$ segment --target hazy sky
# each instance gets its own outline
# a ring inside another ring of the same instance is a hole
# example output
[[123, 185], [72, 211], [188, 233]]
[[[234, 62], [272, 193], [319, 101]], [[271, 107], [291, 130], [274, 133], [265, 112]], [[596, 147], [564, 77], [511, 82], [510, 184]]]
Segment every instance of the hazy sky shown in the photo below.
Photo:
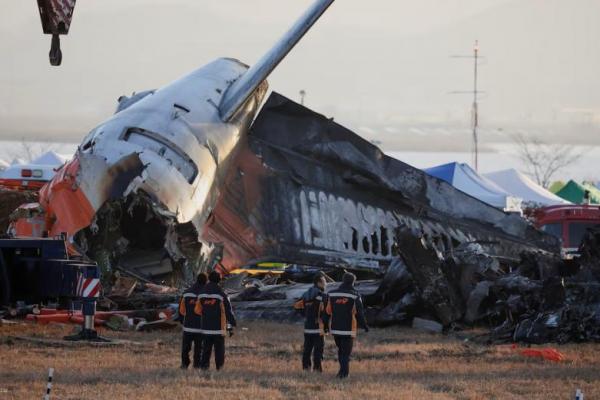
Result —
[[[337, 0], [314, 28], [270, 77], [270, 88], [296, 100], [300, 89], [307, 90], [307, 105], [360, 132], [376, 137], [411, 135], [405, 126], [447, 126], [468, 128], [470, 96], [448, 94], [452, 91], [472, 88], [472, 66], [469, 60], [449, 57], [458, 54], [470, 54], [474, 40], [479, 38], [482, 56], [480, 87], [485, 93], [480, 106], [482, 129], [497, 131], [511, 127], [552, 126], [559, 131], [552, 136], [567, 139], [582, 131], [589, 143], [600, 143], [597, 127], [600, 122], [600, 27], [597, 21], [600, 11], [600, 0]], [[49, 36], [42, 34], [35, 0], [1, 0], [0, 21], [0, 138], [51, 137], [78, 141], [90, 129], [112, 113], [119, 95], [161, 86], [217, 57], [230, 56], [251, 64], [260, 57], [313, 0], [78, 0], [69, 36], [62, 37], [63, 65], [57, 68], [48, 65]]]

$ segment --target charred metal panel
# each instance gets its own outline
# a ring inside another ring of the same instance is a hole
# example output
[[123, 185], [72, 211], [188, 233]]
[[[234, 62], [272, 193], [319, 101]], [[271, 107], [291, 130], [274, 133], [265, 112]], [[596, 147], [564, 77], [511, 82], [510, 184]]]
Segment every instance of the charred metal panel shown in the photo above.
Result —
[[389, 263], [394, 255], [393, 241], [395, 228], [406, 228], [413, 232], [433, 238], [440, 252], [450, 252], [461, 243], [476, 241], [488, 243], [486, 251], [502, 257], [515, 258], [524, 250], [558, 251], [558, 242], [552, 237], [536, 230], [523, 219], [494, 208], [413, 167], [385, 155], [378, 148], [337, 123], [274, 92], [259, 114], [251, 129], [247, 147], [240, 153], [204, 235], [205, 240], [224, 244], [224, 265], [227, 270], [258, 259], [276, 259], [306, 264], [351, 266], [360, 269], [378, 270]]

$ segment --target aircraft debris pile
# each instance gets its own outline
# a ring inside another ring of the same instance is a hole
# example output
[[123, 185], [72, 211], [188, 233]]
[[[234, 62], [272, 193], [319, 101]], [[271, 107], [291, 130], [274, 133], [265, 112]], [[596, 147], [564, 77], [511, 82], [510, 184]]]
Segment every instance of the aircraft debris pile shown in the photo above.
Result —
[[523, 253], [518, 260], [502, 259], [488, 255], [484, 249], [487, 244], [471, 243], [460, 246], [450, 254], [439, 252], [434, 238], [419, 237], [408, 231], [398, 232], [399, 257], [390, 267], [382, 287], [388, 302], [374, 317], [374, 322], [381, 324], [409, 321], [414, 316], [437, 320], [447, 329], [459, 329], [468, 325], [483, 325], [491, 327], [490, 333], [479, 339], [490, 342], [526, 342], [530, 343], [586, 341], [600, 341], [600, 227], [590, 231], [581, 248], [581, 257], [575, 261], [564, 261], [552, 253]]
[[[237, 287], [226, 283], [225, 289], [233, 303], [236, 315], [241, 320], [265, 320], [297, 322], [302, 320], [303, 316], [293, 309], [293, 305], [312, 284], [308, 283], [295, 283], [264, 285], [260, 279], [241, 280], [236, 278]], [[381, 284], [381, 280], [365, 280], [356, 282], [356, 289], [365, 297], [375, 294]], [[330, 283], [327, 290], [331, 290], [337, 287], [340, 283]]]
[[111, 286], [108, 292], [100, 302], [99, 307], [108, 310], [135, 310], [158, 309], [177, 307], [181, 293], [180, 289], [173, 287], [140, 281], [138, 279], [119, 276]]
[[[522, 253], [519, 259], [512, 259], [490, 256], [486, 250], [495, 243], [463, 243], [448, 253], [440, 251], [438, 239], [406, 230], [398, 230], [395, 245], [397, 254], [383, 278], [357, 282], [357, 288], [364, 296], [369, 322], [374, 325], [412, 324], [415, 328], [432, 332], [460, 330], [469, 326], [486, 326], [491, 330], [475, 340], [490, 343], [515, 342], [537, 343], [558, 342], [600, 341], [600, 227], [590, 231], [580, 250], [582, 256], [576, 260], [563, 261], [557, 254], [542, 251]], [[281, 321], [298, 321], [302, 318], [292, 309], [292, 305], [311, 284], [288, 284], [266, 285], [259, 280], [236, 276], [227, 288], [240, 319], [261, 319]], [[329, 291], [338, 283], [329, 283]]]

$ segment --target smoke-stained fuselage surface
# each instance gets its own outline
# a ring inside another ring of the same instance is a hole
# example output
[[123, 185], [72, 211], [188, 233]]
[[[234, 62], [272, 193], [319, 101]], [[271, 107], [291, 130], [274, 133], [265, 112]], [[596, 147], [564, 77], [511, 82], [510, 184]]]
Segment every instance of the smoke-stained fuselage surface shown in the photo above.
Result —
[[435, 243], [438, 251], [448, 255], [459, 245], [471, 242], [481, 242], [488, 253], [506, 259], [518, 259], [523, 251], [558, 252], [558, 242], [552, 237], [536, 230], [525, 219], [492, 207], [413, 167], [383, 154], [378, 148], [342, 126], [274, 92], [254, 122], [248, 137], [248, 144], [239, 155], [205, 233], [205, 240], [224, 244], [224, 269], [263, 260], [278, 260], [310, 265], [339, 266], [382, 272], [398, 251], [394, 247], [396, 230], [404, 228]]

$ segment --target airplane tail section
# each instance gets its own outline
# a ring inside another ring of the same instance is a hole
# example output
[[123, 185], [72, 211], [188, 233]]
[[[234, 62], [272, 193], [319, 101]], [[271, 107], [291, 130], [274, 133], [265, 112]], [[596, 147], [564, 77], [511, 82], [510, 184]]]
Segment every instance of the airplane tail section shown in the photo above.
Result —
[[255, 64], [249, 68], [245, 74], [232, 84], [226, 92], [221, 102], [219, 109], [222, 120], [226, 122], [230, 120], [238, 110], [250, 97], [255, 90], [268, 76], [314, 24], [335, 0], [317, 0], [297, 21], [275, 45]]

